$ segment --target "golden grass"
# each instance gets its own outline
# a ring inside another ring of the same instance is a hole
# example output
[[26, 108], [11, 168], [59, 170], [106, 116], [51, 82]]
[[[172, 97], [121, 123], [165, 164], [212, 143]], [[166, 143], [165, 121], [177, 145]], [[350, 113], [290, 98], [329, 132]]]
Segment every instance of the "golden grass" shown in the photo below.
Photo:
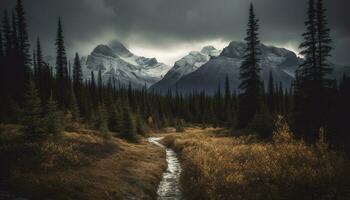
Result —
[[0, 166], [0, 186], [4, 189], [18, 196], [34, 199], [124, 199], [132, 198], [137, 199], [154, 199], [156, 196], [156, 190], [164, 169], [166, 168], [165, 156], [163, 150], [143, 140], [138, 144], [131, 144], [117, 138], [113, 138], [106, 140], [101, 137], [98, 132], [84, 129], [77, 132], [65, 132], [62, 137], [49, 139], [44, 141], [32, 142], [26, 142], [20, 134], [15, 134], [10, 137], [8, 135], [7, 127], [1, 126], [4, 131], [0, 134], [6, 138], [6, 144], [0, 143], [0, 158], [1, 162], [5, 161], [5, 165]]
[[350, 169], [349, 161], [330, 150], [324, 142], [320, 141], [315, 148], [294, 139], [285, 125], [280, 124], [272, 142], [259, 142], [252, 136], [230, 137], [218, 136], [217, 132], [223, 131], [208, 129], [204, 130], [196, 129], [187, 130], [184, 134], [166, 136], [164, 143], [179, 152], [183, 168], [181, 180], [183, 190], [187, 199], [239, 200], [302, 199], [350, 199]]

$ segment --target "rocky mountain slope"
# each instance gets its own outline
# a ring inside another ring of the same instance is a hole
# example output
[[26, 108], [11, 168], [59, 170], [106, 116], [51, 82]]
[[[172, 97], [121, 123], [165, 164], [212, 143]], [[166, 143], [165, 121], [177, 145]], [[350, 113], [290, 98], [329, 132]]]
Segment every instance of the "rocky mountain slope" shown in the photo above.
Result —
[[147, 58], [135, 55], [127, 49], [124, 45], [119, 42], [115, 41], [107, 45], [98, 45], [87, 58], [85, 65], [83, 70], [85, 75], [89, 78], [91, 71], [94, 71], [95, 77], [101, 69], [103, 82], [106, 83], [110, 80], [115, 80], [119, 84], [123, 85], [127, 85], [131, 83], [132, 87], [136, 88], [140, 88], [145, 86], [149, 87], [163, 78], [170, 68], [170, 66], [160, 63], [154, 58]]
[[[217, 89], [219, 85], [224, 86], [225, 77], [228, 76], [231, 89], [237, 90], [240, 82], [239, 77], [239, 69], [243, 60], [244, 51], [245, 47], [245, 43], [239, 42], [232, 42], [221, 52], [220, 56], [211, 59], [199, 68], [186, 75], [183, 76], [169, 87], [162, 90], [170, 88], [174, 91], [176, 87], [179, 92], [188, 92], [205, 90], [209, 94], [213, 94]], [[272, 46], [267, 46], [263, 44], [260, 46], [262, 54], [260, 57], [260, 65], [262, 69], [261, 74], [262, 81], [263, 80], [267, 86], [268, 78], [271, 70], [275, 83], [282, 83], [284, 88], [289, 88], [295, 78], [295, 70], [300, 64], [302, 60], [293, 52], [283, 48], [279, 48]], [[343, 73], [350, 73], [350, 68], [332, 64], [330, 65], [335, 69], [332, 75], [332, 78], [340, 78]]]
[[164, 92], [165, 91], [174, 86], [178, 80], [184, 76], [189, 74], [195, 71], [200, 68], [203, 64], [207, 63], [211, 58], [219, 56], [219, 55], [221, 51], [216, 49], [212, 46], [205, 46], [200, 52], [198, 51], [193, 51], [191, 52], [187, 55], [176, 62], [175, 63], [173, 68], [166, 74], [162, 80], [154, 84], [150, 89], [154, 91]]

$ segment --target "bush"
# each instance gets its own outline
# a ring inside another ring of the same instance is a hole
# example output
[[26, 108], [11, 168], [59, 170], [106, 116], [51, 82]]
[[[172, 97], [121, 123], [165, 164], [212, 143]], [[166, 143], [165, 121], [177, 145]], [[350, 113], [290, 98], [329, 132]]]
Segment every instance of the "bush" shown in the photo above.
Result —
[[31, 79], [27, 86], [27, 91], [24, 96], [24, 101], [23, 112], [22, 123], [25, 127], [24, 133], [28, 134], [26, 135], [32, 139], [37, 139], [43, 137], [44, 128], [43, 125], [41, 116], [42, 112], [41, 108], [41, 104], [38, 92], [32, 80]]
[[46, 108], [46, 114], [44, 119], [45, 133], [48, 135], [57, 135], [61, 133], [63, 133], [62, 132], [64, 128], [63, 124], [62, 113], [58, 110], [58, 106], [56, 102], [51, 97], [48, 102]]
[[175, 123], [174, 126], [176, 130], [176, 132], [183, 132], [185, 131], [184, 127], [185, 123], [183, 119], [175, 119]]
[[101, 136], [105, 138], [109, 138], [110, 136], [109, 132], [108, 125], [107, 113], [104, 106], [103, 105], [99, 105], [97, 110], [96, 129], [100, 132]]
[[136, 128], [137, 134], [144, 136], [145, 136], [148, 131], [148, 127], [147, 126], [140, 115], [137, 115], [136, 120]]
[[108, 124], [109, 130], [116, 132], [117, 132], [121, 131], [122, 127], [121, 123], [122, 119], [122, 113], [113, 106], [111, 109], [111, 111], [109, 113], [109, 117]]
[[252, 122], [249, 124], [248, 129], [252, 131], [262, 138], [267, 138], [271, 137], [274, 125], [274, 121], [272, 116], [266, 111], [262, 111], [257, 113], [256, 113]]

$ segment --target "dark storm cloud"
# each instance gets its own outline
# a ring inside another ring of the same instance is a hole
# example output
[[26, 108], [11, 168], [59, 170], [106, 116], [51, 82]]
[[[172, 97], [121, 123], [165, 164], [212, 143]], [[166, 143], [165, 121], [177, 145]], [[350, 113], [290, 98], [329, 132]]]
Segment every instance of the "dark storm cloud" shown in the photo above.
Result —
[[[240, 40], [244, 38], [248, 14], [249, 1], [245, 0], [24, 0], [27, 11], [32, 37], [40, 35], [44, 42], [53, 44], [58, 16], [62, 16], [68, 48], [85, 52], [90, 51], [95, 43], [117, 39], [132, 45], [154, 45], [160, 47], [172, 46], [180, 42], [194, 42], [210, 40], [220, 38], [224, 40]], [[301, 39], [301, 34], [304, 30], [303, 23], [305, 19], [307, 4], [307, 0], [253, 0], [257, 15], [260, 20], [261, 32], [261, 40], [266, 43], [281, 45], [290, 45], [296, 47]], [[346, 52], [350, 45], [350, 15], [348, 11], [350, 7], [350, 0], [325, 0], [335, 48], [333, 59], [340, 63], [350, 64], [350, 59]], [[1, 0], [0, 7], [12, 7], [14, 0]]]

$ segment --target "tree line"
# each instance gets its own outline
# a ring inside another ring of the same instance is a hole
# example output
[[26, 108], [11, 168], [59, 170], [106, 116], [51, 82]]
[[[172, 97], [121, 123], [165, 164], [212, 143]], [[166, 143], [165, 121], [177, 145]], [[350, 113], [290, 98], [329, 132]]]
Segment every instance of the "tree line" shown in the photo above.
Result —
[[199, 124], [204, 127], [210, 125], [249, 130], [254, 132], [263, 138], [271, 137], [275, 116], [282, 115], [289, 122], [297, 135], [311, 143], [316, 140], [319, 128], [323, 127], [326, 131], [330, 142], [346, 148], [350, 142], [350, 138], [346, 131], [350, 110], [350, 78], [345, 75], [341, 81], [331, 80], [328, 75], [332, 72], [328, 60], [332, 49], [329, 29], [322, 0], [309, 0], [309, 7], [305, 24], [306, 30], [303, 36], [304, 40], [300, 46], [304, 60], [296, 72], [296, 80], [290, 89], [284, 90], [282, 83], [275, 82], [271, 71], [267, 84], [262, 81], [260, 75], [261, 67], [259, 58], [261, 54], [259, 46], [259, 20], [255, 14], [253, 5], [250, 6], [246, 41], [247, 47], [240, 71], [240, 80], [239, 91], [231, 90], [229, 77], [223, 80], [224, 84], [219, 85], [215, 95], [209, 95], [204, 91], [194, 91], [187, 95], [171, 90], [165, 95], [149, 92], [146, 87], [137, 90], [128, 85], [121, 85], [115, 77], [110, 77], [107, 82], [101, 71], [96, 74], [91, 70], [91, 79], [84, 79], [79, 54], [75, 55], [73, 66], [69, 65], [64, 42], [64, 29], [62, 21], [58, 19], [55, 44], [56, 48], [56, 66], [51, 66], [42, 59], [45, 53], [38, 38], [31, 56], [28, 35], [28, 27], [22, 2], [18, 0], [11, 17], [6, 10], [3, 14], [0, 35], [0, 95], [0, 122], [22, 124], [26, 127], [26, 133], [33, 138], [59, 134], [65, 127], [65, 122], [77, 122], [87, 124], [98, 130], [106, 137], [113, 131], [130, 140], [136, 140], [138, 134], [144, 134], [148, 128], [160, 128], [170, 126], [181, 128], [185, 122]]

